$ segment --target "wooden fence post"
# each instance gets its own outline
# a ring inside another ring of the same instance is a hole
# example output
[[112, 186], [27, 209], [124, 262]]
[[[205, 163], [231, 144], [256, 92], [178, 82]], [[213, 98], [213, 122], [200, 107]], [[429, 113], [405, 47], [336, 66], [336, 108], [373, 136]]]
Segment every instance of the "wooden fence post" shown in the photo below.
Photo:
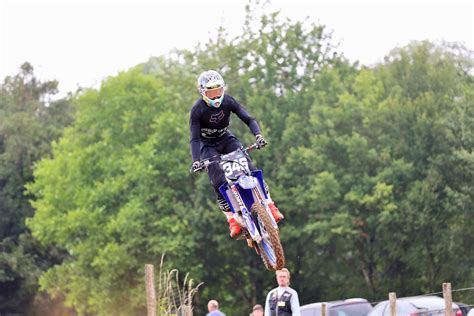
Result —
[[156, 316], [156, 294], [155, 290], [154, 273], [154, 266], [151, 264], [146, 264], [145, 267], [145, 279], [146, 287], [147, 309], [147, 315], [150, 316]]
[[451, 283], [443, 283], [442, 288], [443, 286], [443, 296], [445, 301], [445, 305], [446, 309], [445, 314], [447, 316], [453, 316], [452, 309], [452, 300]]
[[321, 316], [326, 316], [326, 305], [327, 304], [323, 303], [321, 305]]
[[391, 316], [396, 316], [397, 313], [396, 308], [396, 293], [394, 292], [390, 292], [389, 295], [390, 313]]
[[193, 316], [193, 311], [191, 307], [187, 306], [185, 306], [183, 310], [184, 310], [184, 316]]

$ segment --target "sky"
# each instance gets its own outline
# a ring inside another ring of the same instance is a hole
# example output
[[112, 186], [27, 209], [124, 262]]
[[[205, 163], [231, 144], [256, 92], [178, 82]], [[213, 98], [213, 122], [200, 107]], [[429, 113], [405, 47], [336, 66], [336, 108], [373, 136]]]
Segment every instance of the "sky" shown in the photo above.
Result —
[[[165, 55], [174, 48], [192, 50], [199, 43], [205, 43], [211, 38], [215, 38], [218, 27], [224, 25], [231, 39], [241, 34], [244, 20], [246, 0], [135, 0], [114, 1], [110, 0], [49, 0], [0, 0], [0, 79], [17, 74], [22, 63], [28, 61], [34, 66], [36, 76], [43, 80], [59, 80], [60, 97], [81, 87], [99, 88], [101, 81], [147, 60], [151, 57]], [[474, 1], [460, 0], [429, 1], [425, 0], [332, 0], [272, 0], [264, 9], [266, 13], [279, 10], [282, 17], [287, 17], [294, 21], [301, 21], [307, 18], [312, 22], [324, 25], [333, 32], [334, 43], [339, 43], [339, 49], [349, 60], [371, 65], [381, 61], [394, 48], [404, 46], [414, 40], [461, 42], [472, 51], [474, 43]]]

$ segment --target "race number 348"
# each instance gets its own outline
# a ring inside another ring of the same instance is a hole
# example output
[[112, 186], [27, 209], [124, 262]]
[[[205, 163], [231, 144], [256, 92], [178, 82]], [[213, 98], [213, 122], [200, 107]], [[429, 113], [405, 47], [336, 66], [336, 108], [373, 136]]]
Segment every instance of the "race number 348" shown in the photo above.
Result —
[[226, 176], [229, 177], [236, 173], [243, 171], [248, 170], [248, 163], [246, 158], [244, 157], [243, 157], [239, 159], [238, 163], [236, 162], [227, 162], [222, 165], [222, 167], [224, 171]]

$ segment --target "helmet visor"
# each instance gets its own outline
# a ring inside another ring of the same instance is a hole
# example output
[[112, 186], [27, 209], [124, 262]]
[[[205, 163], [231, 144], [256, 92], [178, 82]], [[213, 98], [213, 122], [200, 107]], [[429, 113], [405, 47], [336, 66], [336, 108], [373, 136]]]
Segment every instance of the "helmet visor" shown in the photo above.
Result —
[[223, 95], [224, 91], [224, 87], [217, 87], [219, 88], [210, 89], [206, 89], [204, 93], [205, 93], [206, 97], [213, 100], [213, 99], [217, 99], [221, 97]]

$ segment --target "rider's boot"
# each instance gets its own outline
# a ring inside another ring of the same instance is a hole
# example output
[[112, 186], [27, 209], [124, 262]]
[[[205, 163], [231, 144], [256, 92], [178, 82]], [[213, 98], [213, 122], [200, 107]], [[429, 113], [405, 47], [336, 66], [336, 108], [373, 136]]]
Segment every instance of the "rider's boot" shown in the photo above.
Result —
[[277, 223], [284, 219], [284, 216], [279, 210], [276, 206], [274, 202], [271, 200], [268, 204], [269, 207], [273, 216], [273, 217]]
[[269, 188], [266, 182], [264, 180], [264, 185], [265, 191], [267, 195], [267, 199], [266, 199], [268, 207], [270, 208], [272, 215], [274, 219], [277, 223], [284, 219], [284, 215], [279, 211], [271, 197]]
[[242, 231], [240, 226], [238, 224], [234, 218], [229, 218], [228, 220], [230, 233], [230, 237], [233, 238], [234, 238], [241, 234]]
[[229, 224], [230, 236], [232, 238], [234, 238], [240, 235], [242, 231], [241, 228], [235, 219], [234, 220], [233, 214], [230, 209], [225, 199], [223, 203], [219, 205], [221, 209], [226, 217]]

